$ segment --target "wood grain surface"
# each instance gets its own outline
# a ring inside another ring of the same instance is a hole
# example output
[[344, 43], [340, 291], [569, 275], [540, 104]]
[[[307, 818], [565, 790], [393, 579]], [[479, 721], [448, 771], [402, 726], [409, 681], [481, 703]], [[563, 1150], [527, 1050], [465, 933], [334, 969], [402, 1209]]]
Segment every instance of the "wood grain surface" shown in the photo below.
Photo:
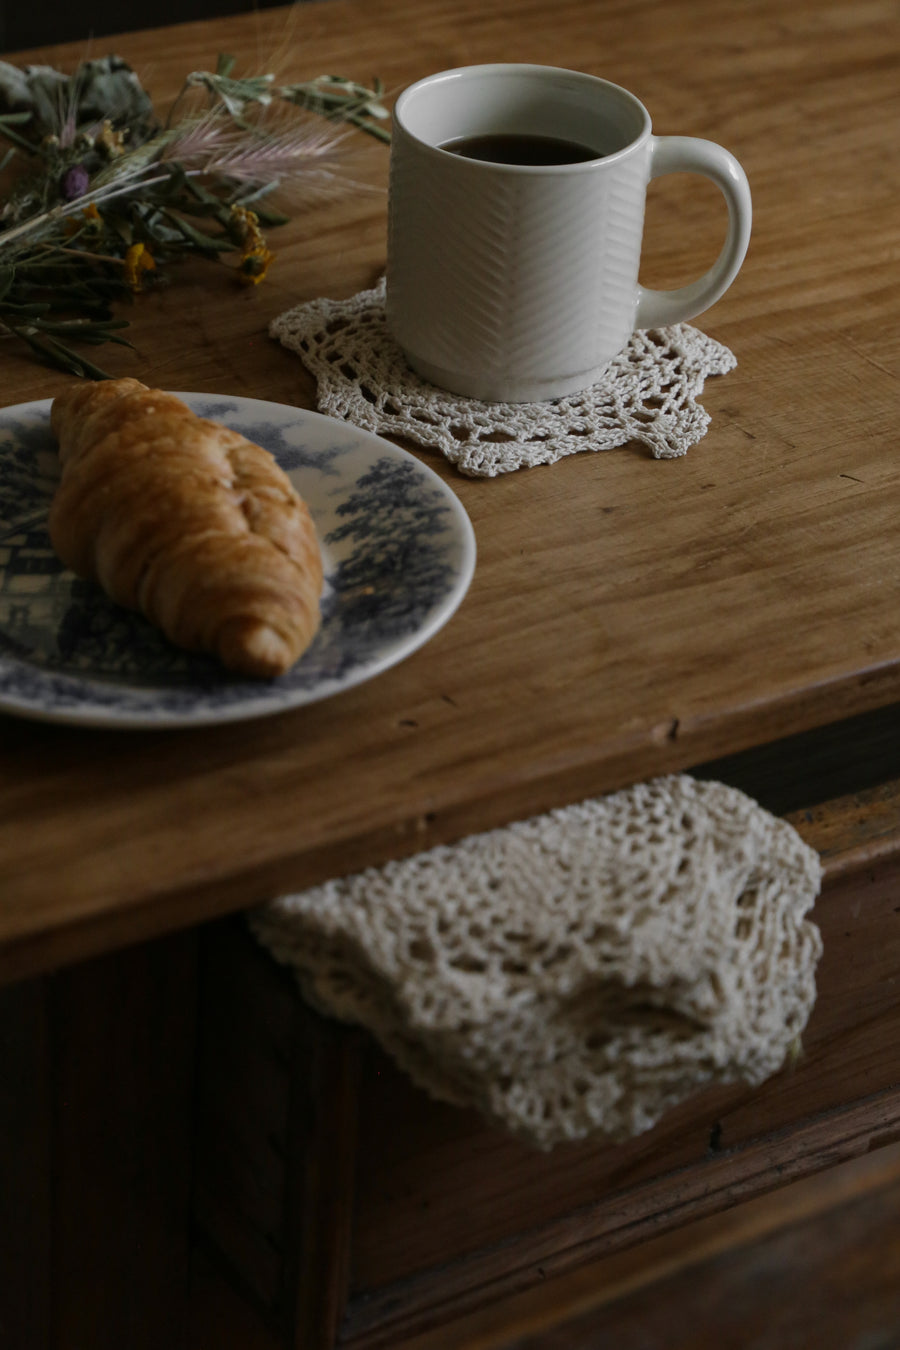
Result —
[[[854, 1160], [825, 1172], [585, 1267], [561, 1280], [546, 1280], [528, 1292], [404, 1342], [394, 1350], [546, 1350], [542, 1335], [560, 1335], [565, 1350], [576, 1350], [575, 1332], [566, 1340], [575, 1319], [591, 1350], [626, 1350], [625, 1334], [640, 1331], [634, 1349], [673, 1350], [668, 1340], [686, 1334], [691, 1350], [747, 1350], [746, 1308], [727, 1296], [742, 1277], [749, 1298], [773, 1338], [765, 1350], [807, 1345], [845, 1350], [883, 1319], [884, 1307], [897, 1308], [898, 1289], [895, 1272], [900, 1255], [900, 1146]], [[830, 1279], [845, 1258], [848, 1236], [853, 1249], [851, 1285], [855, 1314], [848, 1309], [842, 1289], [833, 1290]], [[768, 1251], [779, 1274], [761, 1297], [759, 1270]], [[797, 1281], [814, 1275], [820, 1281], [803, 1300], [797, 1298]], [[270, 1350], [265, 1341], [247, 1338], [242, 1350]], [[844, 1323], [835, 1336], [833, 1318], [840, 1311]], [[699, 1293], [704, 1305], [698, 1313], [692, 1303]], [[793, 1341], [785, 1333], [785, 1323], [792, 1323]], [[218, 1350], [232, 1350], [223, 1337]], [[726, 1278], [718, 1279], [721, 1262]]]
[[[132, 62], [160, 107], [174, 97], [187, 70], [213, 67], [219, 50], [237, 54], [239, 68], [274, 69], [294, 79], [334, 70], [365, 82], [379, 74], [392, 94], [429, 71], [475, 61], [532, 60], [594, 71], [632, 88], [650, 108], [657, 132], [705, 136], [727, 145], [748, 169], [756, 220], [748, 259], [734, 287], [697, 325], [735, 351], [738, 369], [709, 382], [702, 399], [713, 420], [707, 436], [680, 461], [656, 462], [634, 446], [488, 481], [463, 480], [433, 452], [415, 451], [453, 485], [473, 519], [480, 552], [475, 580], [458, 615], [426, 648], [374, 681], [317, 706], [241, 725], [159, 733], [85, 730], [0, 717], [0, 974], [9, 979], [168, 930], [461, 834], [891, 704], [900, 692], [898, 481], [895, 469], [900, 225], [897, 213], [900, 28], [895, 0], [752, 0], [735, 7], [708, 0], [538, 4], [536, 0], [330, 0], [326, 3], [124, 36], [102, 44]], [[314, 296], [348, 296], [373, 282], [385, 264], [387, 150], [362, 139], [353, 152], [352, 176], [369, 187], [301, 212], [271, 239], [279, 257], [265, 284], [246, 292], [214, 264], [190, 265], [171, 289], [139, 298], [129, 311], [136, 350], [103, 352], [107, 369], [165, 387], [231, 393], [314, 407], [314, 387], [296, 360], [266, 335], [271, 318]], [[648, 285], [679, 285], [712, 261], [724, 231], [724, 206], [705, 183], [679, 176], [651, 187], [642, 278]], [[67, 379], [2, 346], [0, 403], [54, 396]], [[29, 55], [71, 67], [85, 48], [71, 45]]]
[[[391, 1345], [393, 1350], [575, 1350], [583, 1344], [586, 1349], [675, 1350], [682, 1334], [691, 1350], [746, 1350], [748, 1317], [764, 1321], [759, 1350], [814, 1345], [824, 1350], [844, 1350], [855, 1345], [893, 1345], [892, 1333], [898, 1320], [898, 1263], [900, 1259], [900, 1148], [894, 1146], [852, 1162], [585, 1267], [567, 1278], [545, 1281], [523, 1294]], [[280, 1350], [284, 1342], [231, 1290], [214, 1267], [195, 1260], [191, 1345], [215, 1345], [217, 1350]]]

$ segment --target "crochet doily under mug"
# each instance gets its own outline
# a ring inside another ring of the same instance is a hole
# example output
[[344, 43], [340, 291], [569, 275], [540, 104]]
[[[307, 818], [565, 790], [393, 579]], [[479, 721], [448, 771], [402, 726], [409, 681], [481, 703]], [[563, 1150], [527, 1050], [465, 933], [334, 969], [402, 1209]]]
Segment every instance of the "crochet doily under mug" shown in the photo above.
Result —
[[644, 443], [655, 458], [679, 457], [704, 436], [711, 418], [697, 400], [709, 375], [728, 373], [737, 363], [729, 349], [687, 324], [636, 332], [599, 381], [586, 391], [547, 402], [518, 404], [481, 402], [442, 391], [413, 372], [387, 329], [383, 278], [377, 286], [345, 300], [317, 299], [295, 307], [273, 321], [268, 332], [299, 357], [317, 381], [317, 406], [322, 412], [378, 434], [395, 435], [440, 452], [465, 475], [491, 477], [520, 468], [552, 463], [572, 453], [616, 448], [631, 442]]

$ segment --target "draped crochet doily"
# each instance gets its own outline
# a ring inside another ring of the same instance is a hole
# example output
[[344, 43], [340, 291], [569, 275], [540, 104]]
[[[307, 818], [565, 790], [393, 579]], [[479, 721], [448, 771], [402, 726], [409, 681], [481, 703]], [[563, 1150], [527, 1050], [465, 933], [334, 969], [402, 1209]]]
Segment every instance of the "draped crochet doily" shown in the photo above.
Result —
[[270, 323], [269, 334], [298, 355], [317, 381], [318, 410], [377, 433], [400, 436], [439, 451], [465, 475], [490, 477], [523, 467], [551, 463], [575, 452], [616, 448], [633, 441], [645, 444], [656, 458], [680, 457], [705, 434], [711, 418], [696, 401], [708, 376], [729, 372], [737, 363], [729, 349], [687, 324], [636, 332], [623, 352], [611, 362], [601, 381], [582, 393], [547, 402], [519, 404], [482, 402], [441, 391], [413, 372], [387, 330], [383, 282], [344, 301], [318, 299], [291, 309]]
[[815, 1002], [815, 967], [821, 952], [820, 932], [806, 917], [822, 881], [818, 858], [794, 830], [736, 789], [678, 774], [552, 812], [278, 899], [250, 915], [252, 930], [275, 957], [294, 969], [305, 997], [323, 1013], [366, 1027], [418, 1084], [440, 1099], [479, 1110], [488, 1118], [543, 1148], [598, 1133], [617, 1141], [647, 1130], [670, 1108], [707, 1084], [743, 1081], [756, 1085], [779, 1069], [797, 1044]]

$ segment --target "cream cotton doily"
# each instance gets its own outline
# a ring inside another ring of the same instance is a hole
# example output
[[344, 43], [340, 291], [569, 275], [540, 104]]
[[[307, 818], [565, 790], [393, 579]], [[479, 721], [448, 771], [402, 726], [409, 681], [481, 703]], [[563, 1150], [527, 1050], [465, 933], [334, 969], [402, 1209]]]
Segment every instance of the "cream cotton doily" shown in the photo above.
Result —
[[482, 402], [443, 392], [414, 373], [387, 331], [384, 279], [376, 287], [344, 300], [317, 299], [289, 310], [271, 323], [269, 333], [297, 355], [317, 380], [317, 407], [323, 412], [377, 433], [403, 437], [440, 452], [465, 475], [490, 477], [524, 467], [552, 463], [575, 452], [611, 449], [633, 441], [645, 444], [655, 458], [679, 457], [704, 436], [711, 418], [696, 401], [708, 376], [729, 372], [737, 363], [730, 350], [687, 324], [635, 332], [624, 351], [611, 362], [602, 380], [584, 392], [548, 402], [519, 404]]
[[755, 1086], [779, 1069], [796, 1046], [815, 1002], [815, 967], [821, 952], [820, 934], [806, 917], [822, 881], [818, 857], [791, 827], [734, 788], [677, 774], [545, 814], [279, 899], [249, 915], [254, 934], [277, 959], [292, 968], [308, 1001], [325, 1014], [366, 1027], [417, 1084], [441, 1100], [481, 1111], [489, 1120], [543, 1148], [597, 1134], [620, 1141], [651, 1128], [667, 1110], [708, 1084], [742, 1081]]

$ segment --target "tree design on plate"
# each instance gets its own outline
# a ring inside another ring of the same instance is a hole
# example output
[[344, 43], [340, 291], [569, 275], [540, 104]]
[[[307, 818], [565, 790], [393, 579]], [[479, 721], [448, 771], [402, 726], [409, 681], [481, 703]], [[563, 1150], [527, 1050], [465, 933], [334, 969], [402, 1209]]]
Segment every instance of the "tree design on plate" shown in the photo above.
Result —
[[338, 594], [338, 616], [343, 627], [361, 631], [376, 627], [382, 641], [385, 636], [400, 637], [416, 629], [452, 581], [455, 570], [447, 555], [444, 535], [449, 510], [439, 490], [425, 486], [414, 464], [384, 457], [358, 479], [355, 490], [336, 510], [346, 521], [329, 534], [327, 542], [333, 546], [352, 539], [357, 546], [339, 564], [332, 582]]

